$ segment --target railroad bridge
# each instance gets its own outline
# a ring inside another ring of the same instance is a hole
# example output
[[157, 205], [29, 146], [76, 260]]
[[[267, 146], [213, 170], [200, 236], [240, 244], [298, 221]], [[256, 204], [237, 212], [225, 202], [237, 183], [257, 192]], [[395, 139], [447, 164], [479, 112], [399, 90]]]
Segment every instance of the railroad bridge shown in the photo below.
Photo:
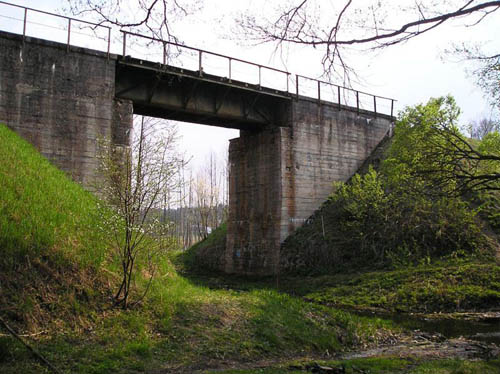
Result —
[[[390, 134], [393, 122], [393, 100], [365, 93], [231, 57], [122, 31], [119, 53], [112, 53], [111, 29], [104, 28], [104, 47], [99, 50], [78, 46], [72, 33], [77, 23], [93, 25], [89, 22], [59, 16], [66, 25], [67, 41], [57, 42], [34, 37], [28, 33], [30, 15], [41, 12], [28, 8], [22, 8], [21, 29], [16, 33], [0, 31], [0, 120], [32, 143], [45, 157], [87, 187], [96, 175], [96, 145], [98, 136], [109, 136], [116, 144], [128, 144], [133, 114], [239, 129], [240, 137], [229, 141], [229, 210], [227, 239], [222, 271], [229, 273], [267, 275], [278, 271], [280, 244], [316, 210], [330, 193], [333, 181], [344, 181], [351, 177], [384, 137]], [[133, 57], [136, 45], [147, 45], [147, 49], [158, 51], [154, 59]], [[191, 68], [179, 63], [178, 52], [185, 48], [196, 62]], [[212, 72], [206, 61], [213, 58], [223, 61], [223, 68]], [[238, 66], [253, 69], [254, 73], [237, 77]], [[143, 41], [133, 45], [133, 39]]]

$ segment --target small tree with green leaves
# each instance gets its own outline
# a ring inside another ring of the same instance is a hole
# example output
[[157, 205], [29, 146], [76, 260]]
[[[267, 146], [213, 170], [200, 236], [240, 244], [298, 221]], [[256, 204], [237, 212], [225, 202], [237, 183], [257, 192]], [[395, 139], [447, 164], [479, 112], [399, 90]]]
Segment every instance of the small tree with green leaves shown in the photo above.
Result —
[[498, 133], [493, 131], [480, 142], [474, 142], [464, 136], [460, 131], [458, 125], [458, 119], [460, 112], [452, 96], [429, 99], [428, 103], [406, 108], [402, 113], [396, 127], [396, 134], [386, 162], [384, 170], [393, 186], [403, 185], [412, 189], [425, 187], [426, 193], [445, 195], [461, 195], [473, 192], [484, 191], [500, 191], [500, 149], [494, 140]]
[[173, 244], [168, 235], [168, 224], [149, 216], [162, 200], [163, 196], [177, 182], [176, 173], [182, 161], [175, 147], [177, 138], [175, 127], [163, 126], [157, 121], [147, 120], [142, 117], [136, 127], [137, 131], [133, 133], [130, 147], [117, 146], [108, 141], [101, 141], [100, 154], [100, 171], [103, 179], [98, 192], [103, 200], [103, 225], [114, 234], [110, 239], [114, 254], [119, 263], [121, 280], [114, 297], [114, 304], [126, 309], [130, 304], [130, 295], [133, 288], [137, 268], [143, 266], [148, 267], [143, 273], [149, 274], [149, 280], [142, 294], [133, 303], [141, 301], [148, 291], [156, 269], [155, 260]]

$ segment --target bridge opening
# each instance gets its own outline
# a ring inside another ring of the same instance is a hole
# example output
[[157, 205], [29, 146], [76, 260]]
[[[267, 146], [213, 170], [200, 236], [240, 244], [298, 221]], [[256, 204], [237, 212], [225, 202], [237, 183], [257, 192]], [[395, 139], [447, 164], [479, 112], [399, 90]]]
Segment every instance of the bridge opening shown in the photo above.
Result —
[[[96, 172], [96, 139], [101, 135], [110, 136], [116, 144], [128, 144], [133, 114], [240, 130], [240, 135], [229, 142], [229, 193], [226, 249], [221, 269], [229, 273], [254, 274], [272, 274], [279, 271], [280, 262], [279, 249], [282, 242], [313, 213], [329, 195], [332, 181], [344, 181], [351, 177], [382, 139], [391, 134], [394, 100], [374, 95], [231, 57], [123, 31], [121, 50], [116, 51], [109, 28], [102, 51], [73, 46], [73, 25], [79, 20], [63, 17], [67, 37], [63, 43], [34, 38], [26, 34], [33, 9], [23, 8], [20, 17], [25, 26], [19, 34], [0, 31], [0, 119], [35, 145], [46, 157], [85, 185]], [[143, 58], [133, 38], [147, 40], [150, 60]], [[181, 49], [188, 49], [192, 61], [185, 66], [181, 65]], [[212, 68], [217, 61], [223, 63], [219, 70]], [[239, 77], [242, 66], [248, 71]]]

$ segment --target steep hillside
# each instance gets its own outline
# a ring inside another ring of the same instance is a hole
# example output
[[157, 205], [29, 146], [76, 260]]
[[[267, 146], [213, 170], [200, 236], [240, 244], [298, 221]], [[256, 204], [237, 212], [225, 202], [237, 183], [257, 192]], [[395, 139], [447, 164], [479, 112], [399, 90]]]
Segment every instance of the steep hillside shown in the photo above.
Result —
[[97, 270], [105, 259], [106, 248], [102, 239], [103, 232], [94, 228], [98, 220], [95, 197], [67, 178], [65, 174], [54, 167], [30, 145], [4, 126], [0, 125], [0, 250], [0, 315], [11, 321], [17, 322], [20, 328], [35, 332], [52, 326], [71, 323], [78, 319], [79, 312], [84, 313], [88, 306], [104, 295], [102, 284], [105, 278], [97, 276]]

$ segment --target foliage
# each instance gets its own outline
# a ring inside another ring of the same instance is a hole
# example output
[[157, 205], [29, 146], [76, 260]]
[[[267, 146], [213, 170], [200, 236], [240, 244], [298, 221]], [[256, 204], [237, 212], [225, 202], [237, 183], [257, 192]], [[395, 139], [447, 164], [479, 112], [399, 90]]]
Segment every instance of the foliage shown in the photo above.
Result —
[[[251, 291], [215, 290], [196, 284], [178, 274], [165, 256], [158, 258], [156, 275], [151, 281], [147, 269], [137, 272], [135, 279], [137, 292], [142, 293], [149, 287], [148, 297], [144, 299], [140, 308], [110, 308], [105, 289], [120, 282], [120, 267], [109, 261], [107, 244], [112, 232], [103, 237], [96, 199], [49, 163], [31, 146], [5, 127], [0, 127], [0, 204], [1, 214], [0, 311], [3, 318], [21, 334], [28, 333], [25, 339], [64, 372], [86, 373], [175, 371], [181, 366], [196, 368], [213, 367], [227, 361], [245, 361], [301, 353], [322, 354], [327, 350], [332, 352], [367, 341], [373, 341], [372, 335], [389, 327], [388, 323], [310, 304], [298, 298], [267, 289], [256, 289], [250, 284]], [[46, 371], [27, 350], [10, 337], [1, 335], [0, 340], [0, 373], [40, 373]]]
[[[141, 261], [148, 264], [148, 271], [152, 280], [156, 270], [155, 262], [173, 245], [169, 235], [168, 223], [162, 223], [157, 218], [149, 219], [150, 212], [161, 202], [163, 197], [173, 185], [175, 174], [182, 162], [175, 150], [175, 129], [167, 128], [160, 132], [152, 132], [153, 125], [142, 117], [137, 135], [133, 138], [131, 147], [124, 147], [114, 144], [110, 141], [102, 141], [99, 157], [102, 182], [98, 191], [104, 203], [101, 209], [104, 213], [101, 223], [106, 231], [111, 231], [110, 243], [120, 264], [122, 280], [115, 296], [115, 304], [127, 308], [137, 263]], [[134, 302], [141, 301], [147, 291]]]
[[337, 237], [344, 238], [340, 244], [344, 253], [344, 259], [348, 256], [353, 260], [362, 258], [365, 264], [389, 263], [393, 264], [417, 262], [426, 259], [441, 257], [457, 251], [473, 252], [485, 245], [481, 237], [481, 233], [474, 220], [475, 214], [468, 208], [467, 204], [457, 199], [443, 197], [437, 200], [431, 200], [422, 194], [408, 193], [402, 189], [386, 190], [383, 179], [372, 169], [364, 176], [355, 175], [350, 184], [341, 184], [331, 198], [338, 211]]
[[500, 150], [497, 132], [489, 133], [477, 146], [463, 137], [458, 128], [457, 121], [460, 112], [453, 98], [449, 96], [430, 99], [428, 103], [406, 108], [401, 114], [396, 127], [395, 136], [385, 166], [384, 171], [388, 176], [390, 186], [396, 188], [401, 185], [405, 188], [420, 190], [425, 189], [427, 193], [444, 195], [468, 193], [483, 190], [500, 190]]

